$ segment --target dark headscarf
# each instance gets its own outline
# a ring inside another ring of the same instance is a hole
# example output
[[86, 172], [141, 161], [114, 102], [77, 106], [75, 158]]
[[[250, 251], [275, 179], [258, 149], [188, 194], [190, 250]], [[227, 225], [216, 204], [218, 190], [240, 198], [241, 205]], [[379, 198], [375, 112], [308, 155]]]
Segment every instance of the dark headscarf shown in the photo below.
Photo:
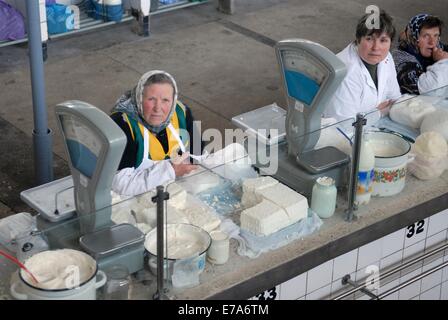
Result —
[[423, 14], [419, 14], [411, 18], [404, 32], [400, 35], [399, 42], [399, 49], [407, 52], [415, 57], [419, 62], [422, 66], [424, 71], [426, 71], [426, 68], [434, 63], [432, 57], [427, 58], [422, 56], [419, 51], [418, 45], [417, 45], [422, 25], [427, 18], [431, 16], [431, 15], [424, 13]]

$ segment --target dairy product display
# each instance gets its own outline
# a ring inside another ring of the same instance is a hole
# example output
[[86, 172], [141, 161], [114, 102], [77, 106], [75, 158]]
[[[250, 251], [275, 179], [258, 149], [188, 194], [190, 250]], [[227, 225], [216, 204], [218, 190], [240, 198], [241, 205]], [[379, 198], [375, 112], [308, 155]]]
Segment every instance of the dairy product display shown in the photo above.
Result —
[[183, 187], [191, 194], [197, 194], [208, 189], [218, 186], [220, 183], [220, 177], [216, 174], [201, 168], [198, 170], [205, 170], [203, 171], [196, 171], [193, 177], [181, 182]]
[[181, 209], [185, 207], [186, 203], [187, 194], [186, 190], [177, 184], [176, 183], [172, 183], [167, 186], [166, 190], [170, 195], [168, 202], [169, 205], [177, 209]]
[[262, 177], [249, 179], [244, 180], [242, 186], [243, 193], [242, 198], [242, 203], [243, 207], [251, 207], [259, 203], [262, 199], [257, 195], [257, 191], [260, 191], [267, 188], [277, 185], [279, 181], [269, 176]]
[[392, 106], [389, 115], [392, 120], [401, 124], [414, 128], [419, 128], [425, 116], [437, 110], [432, 104], [424, 100], [419, 97], [415, 97], [407, 101], [403, 101]]
[[242, 202], [245, 207], [249, 207], [241, 212], [240, 223], [241, 221], [241, 228], [251, 232], [259, 236], [265, 236], [271, 234], [300, 220], [307, 217], [308, 209], [308, 203], [306, 198], [288, 187], [279, 182], [271, 177], [261, 177], [259, 178], [245, 180], [243, 183], [243, 193]]
[[291, 223], [293, 223], [307, 216], [308, 203], [306, 198], [288, 187], [281, 183], [275, 185], [270, 187], [264, 188], [255, 192], [264, 199], [272, 202], [278, 206], [285, 210]]
[[[26, 259], [25, 265], [37, 279], [39, 283], [34, 285], [33, 282], [27, 274], [22, 273], [24, 280], [28, 283], [32, 284], [37, 287], [43, 289], [66, 289], [71, 286], [81, 285], [92, 277], [96, 270], [96, 262], [88, 255], [80, 251], [69, 249], [63, 249], [59, 250], [46, 251], [36, 254], [27, 260]], [[79, 278], [79, 283], [77, 284], [71, 282]], [[74, 272], [76, 272], [76, 279], [69, 280], [74, 276]]]
[[412, 148], [412, 152], [415, 156], [415, 159], [409, 165], [409, 171], [420, 180], [427, 180], [434, 179], [440, 176], [448, 167], [448, 145], [444, 137], [439, 132], [429, 131], [418, 136]]
[[249, 231], [258, 236], [265, 236], [273, 233], [285, 227], [290, 224], [290, 220], [285, 210], [268, 200], [263, 199], [261, 202], [254, 206], [243, 211], [240, 218], [241, 228]]
[[[375, 152], [372, 147], [372, 146], [365, 136], [362, 137], [359, 163], [357, 185], [356, 189], [355, 202], [356, 205], [365, 205], [369, 203], [373, 190], [374, 171], [375, 161]], [[382, 156], [380, 151], [377, 150], [378, 156]]]
[[439, 132], [448, 142], [448, 110], [444, 109], [440, 109], [426, 116], [422, 121], [420, 129], [421, 133], [432, 131]]
[[210, 208], [199, 201], [188, 195], [187, 197], [188, 201], [187, 202], [188, 204], [181, 212], [186, 218], [190, 224], [200, 227], [205, 230], [209, 232], [215, 229], [220, 225], [221, 221], [217, 216], [212, 213]]
[[[186, 192], [184, 188], [178, 184], [173, 183], [167, 187], [170, 197], [166, 206], [166, 223], [188, 223], [202, 228], [207, 231], [213, 230], [219, 226], [221, 221], [212, 211], [212, 209]], [[156, 193], [149, 193], [141, 196], [118, 203], [112, 207], [112, 213], [111, 220], [117, 224], [124, 223], [129, 223], [137, 227], [145, 234], [156, 227], [157, 219], [157, 209], [156, 204], [151, 201], [151, 197]]]

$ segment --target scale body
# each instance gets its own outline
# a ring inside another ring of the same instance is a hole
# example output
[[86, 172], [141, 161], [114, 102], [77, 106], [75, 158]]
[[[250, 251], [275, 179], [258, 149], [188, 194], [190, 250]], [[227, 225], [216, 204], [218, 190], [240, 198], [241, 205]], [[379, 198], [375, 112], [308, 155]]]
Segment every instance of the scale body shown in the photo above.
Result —
[[[307, 40], [299, 39], [290, 39], [278, 42], [275, 47], [277, 58], [286, 95], [287, 109], [283, 126], [276, 126], [280, 134], [284, 132], [285, 139], [280, 140], [281, 136], [275, 137], [276, 143], [267, 143], [268, 154], [278, 153], [278, 168], [275, 174], [269, 173], [282, 182], [303, 195], [310, 196], [315, 181], [318, 177], [327, 176], [334, 178], [337, 186], [343, 183], [350, 157], [335, 147], [314, 148], [320, 137], [321, 123], [321, 118], [328, 102], [346, 75], [346, 65], [329, 50], [321, 45]], [[265, 126], [259, 126], [260, 119], [256, 122], [252, 120], [260, 108], [251, 112], [251, 117], [247, 117], [249, 113], [233, 117], [232, 122], [238, 126], [246, 129], [250, 129], [254, 132], [264, 128], [273, 122], [269, 118], [276, 117], [279, 112], [274, 112], [270, 115], [264, 110], [262, 116], [266, 118]], [[260, 173], [265, 174], [263, 162], [258, 160], [258, 154], [255, 154], [255, 161]]]
[[[60, 131], [63, 136], [65, 148], [68, 155], [71, 176], [22, 192], [21, 198], [41, 213], [38, 219], [38, 228], [44, 230], [51, 247], [80, 249], [87, 252], [95, 258], [102, 269], [113, 264], [123, 264], [132, 273], [143, 268], [144, 243], [144, 234], [134, 226], [129, 224], [115, 225], [111, 219], [111, 185], [126, 145], [126, 137], [124, 133], [113, 121], [110, 117], [96, 107], [82, 101], [72, 100], [57, 105], [55, 111]], [[39, 206], [38, 196], [46, 195], [52, 202], [57, 193], [60, 198], [63, 192], [72, 192], [67, 205], [74, 204], [76, 212], [54, 204], [51, 212]], [[54, 212], [57, 208], [61, 212]]]

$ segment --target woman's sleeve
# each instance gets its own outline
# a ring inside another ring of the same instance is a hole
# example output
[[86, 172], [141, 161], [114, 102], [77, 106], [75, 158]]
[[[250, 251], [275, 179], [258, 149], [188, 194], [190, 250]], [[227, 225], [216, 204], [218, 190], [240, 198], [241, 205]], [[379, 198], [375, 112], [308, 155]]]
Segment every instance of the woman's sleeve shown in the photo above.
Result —
[[404, 94], [406, 93], [411, 94], [419, 94], [419, 89], [417, 84], [420, 76], [423, 72], [422, 66], [418, 62], [415, 58], [410, 58], [408, 54], [402, 52], [397, 50], [395, 51], [393, 56], [396, 67], [397, 78], [401, 93]]
[[424, 93], [441, 87], [448, 86], [448, 59], [444, 59], [439, 61], [428, 67], [426, 72], [421, 74], [418, 79], [418, 89], [420, 93]]
[[147, 160], [145, 168], [139, 167], [138, 169], [132, 168], [125, 168], [119, 171], [114, 177], [112, 184], [112, 190], [120, 195], [133, 196], [151, 191], [158, 186], [175, 180], [175, 172], [169, 160], [153, 161]]
[[115, 113], [110, 116], [118, 126], [122, 129], [126, 136], [127, 140], [126, 146], [122, 156], [122, 158], [118, 169], [130, 167], [134, 167], [136, 163], [137, 150], [137, 146], [132, 137], [130, 129], [128, 124], [123, 118], [123, 113]]

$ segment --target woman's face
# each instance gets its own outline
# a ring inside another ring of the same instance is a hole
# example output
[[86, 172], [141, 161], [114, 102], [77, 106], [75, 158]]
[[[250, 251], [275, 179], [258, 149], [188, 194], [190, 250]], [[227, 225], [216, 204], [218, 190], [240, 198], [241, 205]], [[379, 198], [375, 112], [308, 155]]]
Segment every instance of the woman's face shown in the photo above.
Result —
[[439, 27], [427, 28], [424, 27], [420, 32], [418, 39], [417, 45], [419, 49], [420, 54], [424, 57], [428, 58], [433, 56], [432, 55], [433, 49], [437, 47], [439, 42], [440, 36], [440, 32]]
[[385, 59], [389, 51], [391, 44], [391, 39], [385, 32], [380, 35], [374, 34], [362, 37], [358, 45], [358, 52], [361, 58], [366, 62], [370, 64], [375, 65]]
[[173, 96], [174, 92], [173, 88], [170, 84], [164, 83], [158, 83], [156, 84], [152, 84], [144, 89], [143, 94], [143, 108], [144, 118], [146, 122], [153, 126], [157, 126], [166, 121], [171, 109], [173, 102]]

